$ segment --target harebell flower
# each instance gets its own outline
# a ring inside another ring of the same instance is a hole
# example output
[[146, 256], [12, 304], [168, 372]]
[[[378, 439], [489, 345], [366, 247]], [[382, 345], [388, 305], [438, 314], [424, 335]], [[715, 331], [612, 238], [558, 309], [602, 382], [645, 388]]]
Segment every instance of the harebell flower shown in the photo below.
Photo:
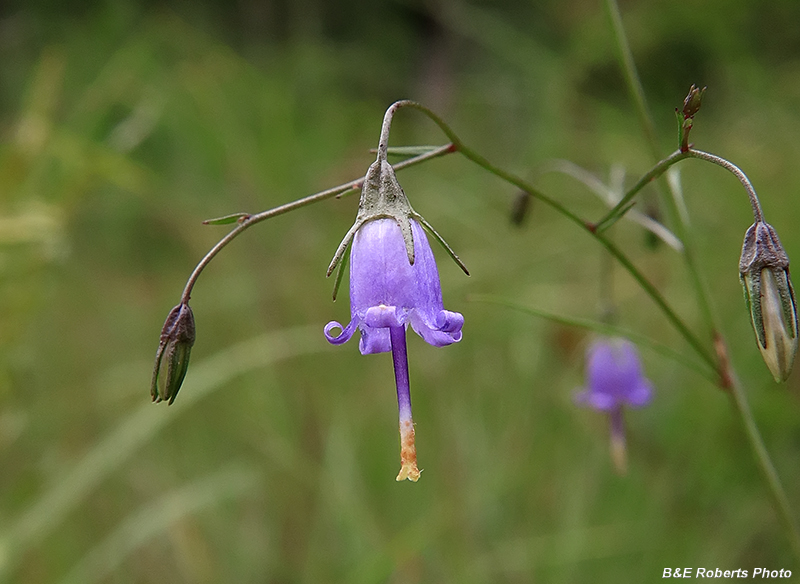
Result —
[[439, 347], [460, 341], [464, 319], [461, 314], [444, 309], [438, 269], [423, 226], [442, 244], [465, 271], [463, 264], [426, 221], [412, 209], [386, 157], [388, 132], [395, 106], [388, 110], [384, 119], [377, 159], [369, 168], [364, 179], [357, 218], [338, 248], [328, 270], [328, 276], [339, 266], [340, 271], [350, 244], [350, 288], [351, 320], [345, 327], [333, 320], [323, 328], [327, 340], [333, 344], [341, 344], [349, 340], [357, 329], [360, 333], [359, 347], [362, 355], [392, 351], [399, 411], [401, 469], [396, 479], [417, 481], [420, 475], [416, 459], [415, 430], [412, 415], [405, 329], [409, 326], [429, 344]]
[[608, 414], [610, 425], [610, 442], [612, 458], [618, 472], [623, 475], [626, 471], [626, 446], [623, 413], [623, 406], [638, 408], [646, 405], [651, 401], [653, 390], [651, 382], [644, 376], [637, 349], [631, 342], [624, 339], [603, 338], [594, 342], [587, 351], [587, 385], [575, 398], [577, 403]]

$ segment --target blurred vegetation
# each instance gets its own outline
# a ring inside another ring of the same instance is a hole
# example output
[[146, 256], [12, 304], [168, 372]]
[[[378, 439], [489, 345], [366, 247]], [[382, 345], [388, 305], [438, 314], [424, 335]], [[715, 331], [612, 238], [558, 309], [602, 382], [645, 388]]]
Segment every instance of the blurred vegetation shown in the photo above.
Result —
[[[470, 279], [440, 255], [445, 305], [466, 315], [463, 342], [440, 350], [410, 339], [411, 378], [422, 478], [418, 484], [397, 484], [397, 412], [389, 357], [362, 357], [355, 346], [328, 347], [321, 326], [348, 317], [347, 301], [332, 303], [324, 269], [355, 214], [356, 197], [328, 201], [261, 224], [226, 249], [203, 275], [192, 297], [198, 332], [190, 373], [174, 407], [150, 405], [148, 387], [159, 330], [192, 268], [227, 228], [201, 226], [201, 220], [239, 211], [257, 212], [362, 175], [373, 158], [384, 108], [399, 98], [418, 99], [442, 115], [465, 140], [492, 161], [527, 178], [589, 220], [601, 217], [604, 207], [582, 184], [560, 174], [540, 172], [552, 158], [569, 159], [607, 181], [612, 168], [624, 168], [629, 185], [652, 164], [621, 77], [602, 1], [466, 2], [271, 1], [139, 3], [117, 0], [71, 3], [37, 0], [4, 4], [0, 16], [0, 582], [289, 582], [648, 582], [661, 577], [664, 567], [785, 568], [799, 573], [727, 397], [694, 372], [644, 349], [645, 366], [658, 391], [651, 407], [628, 415], [630, 472], [619, 478], [609, 460], [605, 418], [572, 404], [590, 334], [468, 298], [481, 292], [563, 315], [598, 319], [600, 277], [607, 264], [596, 244], [546, 207], [534, 204], [522, 229], [509, 223], [514, 190], [454, 155], [405, 171], [399, 177], [414, 206], [444, 235], [471, 269]], [[800, 4], [794, 0], [623, 1], [623, 17], [665, 153], [676, 148], [675, 110], [692, 82], [710, 87], [691, 136], [697, 146], [732, 160], [748, 173], [791, 258], [800, 256], [800, 140]], [[800, 512], [800, 372], [776, 387], [757, 350], [737, 279], [741, 238], [752, 220], [745, 194], [733, 178], [709, 164], [682, 162], [682, 181], [707, 281], [756, 416], [796, 514]], [[650, 247], [640, 227], [621, 221], [613, 236], [694, 326], [700, 321], [679, 257], [665, 245]], [[615, 269], [614, 288], [621, 324], [688, 354], [688, 349], [629, 277]], [[394, 145], [444, 143], [434, 125], [415, 112], [402, 111], [391, 136]]]

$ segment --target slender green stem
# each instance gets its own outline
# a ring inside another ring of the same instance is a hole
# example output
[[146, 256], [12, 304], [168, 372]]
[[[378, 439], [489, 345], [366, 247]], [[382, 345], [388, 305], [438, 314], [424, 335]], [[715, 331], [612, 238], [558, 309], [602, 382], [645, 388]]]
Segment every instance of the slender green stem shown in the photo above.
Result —
[[[454, 149], [484, 169], [547, 204], [595, 238], [614, 256], [658, 306], [661, 311], [698, 354], [717, 374], [717, 384], [731, 393], [736, 411], [745, 428], [747, 436], [781, 522], [785, 527], [795, 553], [800, 559], [800, 535], [781, 483], [759, 433], [744, 393], [736, 378], [724, 348], [724, 343], [714, 324], [707, 296], [700, 281], [699, 276], [687, 248], [684, 255], [695, 285], [700, 303], [706, 305], [704, 312], [709, 323], [717, 354], [711, 353], [675, 312], [660, 293], [634, 265], [626, 255], [592, 225], [582, 220], [562, 205], [534, 188], [521, 178], [494, 165], [485, 158], [466, 146], [446, 123], [428, 108], [414, 102], [404, 101], [395, 103], [395, 110], [405, 106], [420, 110], [438, 125], [452, 143]], [[714, 156], [689, 149], [687, 153], [676, 153], [656, 165], [656, 173], [662, 173], [670, 166], [689, 155], [718, 164], [732, 172], [744, 183], [753, 202], [755, 193], [743, 173], [735, 166]], [[686, 245], [687, 227], [682, 221], [678, 221]], [[671, 197], [672, 209], [678, 217], [676, 200]], [[655, 177], [655, 175], [639, 185], [639, 189]], [[754, 205], [754, 213], [761, 207]]]
[[604, 232], [623, 216], [627, 210], [631, 208], [631, 200], [649, 183], [660, 176], [673, 165], [687, 158], [694, 158], [715, 164], [731, 172], [742, 184], [749, 198], [753, 213], [755, 222], [764, 221], [763, 212], [758, 197], [752, 184], [747, 176], [738, 166], [723, 158], [713, 154], [691, 148], [685, 151], [678, 150], [659, 162], [644, 175], [640, 179], [606, 215], [595, 224], [596, 231]]
[[[193, 271], [186, 283], [181, 299], [181, 303], [188, 303], [194, 286], [202, 271], [221, 250], [248, 228], [262, 221], [317, 202], [360, 188], [363, 181], [363, 177], [323, 191], [322, 191], [283, 205], [252, 215], [243, 215], [237, 226], [223, 238], [202, 258]], [[455, 151], [452, 144], [447, 144], [417, 156], [403, 161], [393, 166], [395, 170], [400, 170]]]
[[714, 357], [704, 345], [677, 314], [667, 302], [663, 296], [655, 287], [617, 246], [601, 233], [596, 232], [593, 226], [587, 223], [559, 203], [541, 193], [521, 178], [516, 176], [497, 167], [484, 158], [461, 144], [459, 152], [483, 168], [549, 205], [591, 235], [605, 247], [629, 273], [658, 306], [667, 318], [704, 361], [715, 367]]
[[793, 516], [788, 499], [776, 470], [764, 443], [746, 397], [744, 390], [729, 361], [726, 344], [720, 334], [715, 337], [715, 345], [719, 358], [722, 377], [727, 383], [732, 404], [742, 422], [748, 441], [752, 448], [755, 460], [763, 479], [768, 487], [768, 491], [779, 519], [786, 532], [795, 556], [800, 560], [800, 530]]
[[597, 232], [594, 226], [586, 222], [557, 201], [542, 193], [521, 178], [494, 165], [485, 158], [464, 144], [451, 128], [436, 114], [424, 106], [415, 102], [405, 100], [397, 102], [390, 108], [395, 111], [401, 107], [409, 107], [419, 110], [436, 123], [451, 142], [454, 149], [476, 164], [505, 181], [510, 183], [551, 207], [592, 236], [604, 246], [630, 274], [658, 306], [670, 322], [706, 363], [716, 369], [716, 362], [713, 355], [681, 319], [658, 290], [617, 246], [602, 234]]
[[750, 200], [755, 222], [764, 221], [763, 213], [761, 207], [758, 197], [752, 184], [749, 179], [739, 167], [725, 159], [715, 155], [698, 150], [690, 149], [685, 153], [691, 157], [710, 162], [722, 167], [732, 173], [741, 183], [745, 189]]
[[586, 329], [606, 336], [623, 337], [630, 339], [638, 345], [647, 347], [667, 358], [697, 373], [713, 384], [718, 383], [718, 375], [715, 369], [706, 363], [700, 362], [686, 356], [666, 345], [662, 344], [636, 332], [605, 322], [558, 315], [532, 307], [524, 306], [506, 299], [489, 295], [476, 295], [467, 297], [469, 301], [488, 303], [506, 307], [551, 321], [562, 325]]
[[[632, 99], [654, 161], [660, 161], [662, 157], [656, 134], [655, 127], [640, 80], [624, 28], [617, 0], [606, 0], [606, 6], [610, 17], [621, 67]], [[690, 281], [695, 293], [701, 313], [705, 322], [710, 340], [719, 327], [711, 308], [710, 295], [705, 284], [700, 276], [692, 235], [679, 211], [677, 201], [679, 195], [672, 186], [668, 185], [669, 195], [660, 187], [661, 199], [665, 204], [670, 224], [676, 235], [684, 244], [683, 252]]]
[[[701, 278], [696, 259], [693, 239], [685, 219], [679, 212], [677, 205], [677, 193], [671, 188], [671, 197], [662, 197], [666, 202], [673, 229], [684, 244], [684, 256], [691, 283], [694, 288], [701, 311], [713, 338], [718, 355], [718, 370], [720, 374], [720, 386], [730, 391], [736, 411], [744, 426], [755, 457], [764, 477], [769, 492], [781, 521], [786, 530], [796, 556], [800, 559], [800, 537], [797, 525], [793, 518], [788, 502], [780, 481], [758, 431], [743, 390], [727, 357], [724, 340], [718, 332], [720, 328], [711, 309], [710, 296]], [[655, 159], [661, 158], [650, 115], [622, 23], [617, 0], [607, 0], [606, 4], [610, 15], [621, 58], [621, 64], [640, 119]], [[689, 149], [687, 154], [719, 165], [733, 173], [743, 184], [748, 194], [756, 221], [764, 219], [757, 197], [747, 177], [734, 165], [716, 156]]]
[[633, 264], [629, 258], [625, 255], [609, 240], [601, 234], [595, 234], [596, 239], [614, 256], [658, 306], [666, 317], [703, 360], [713, 368], [716, 368], [716, 362], [712, 354], [676, 313], [657, 289]]
[[745, 393], [738, 380], [735, 380], [731, 388], [731, 394], [732, 402], [739, 415], [752, 448], [756, 462], [765, 482], [768, 486], [768, 492], [773, 501], [778, 517], [788, 536], [795, 556], [800, 559], [800, 530], [795, 520], [786, 494], [773, 463], [764, 443], [746, 397]]
[[635, 104], [635, 109], [653, 159], [658, 160], [662, 158], [659, 147], [655, 125], [649, 110], [644, 92], [627, 38], [617, 0], [606, 0], [606, 7], [610, 19], [616, 42], [615, 48], [629, 92]]
[[638, 180], [635, 185], [629, 189], [615, 206], [602, 218], [595, 224], [597, 232], [602, 232], [606, 230], [619, 220], [630, 207], [631, 200], [637, 194], [648, 184], [659, 177], [674, 164], [690, 156], [689, 152], [682, 152], [679, 150], [674, 152], [666, 158], [660, 161]]

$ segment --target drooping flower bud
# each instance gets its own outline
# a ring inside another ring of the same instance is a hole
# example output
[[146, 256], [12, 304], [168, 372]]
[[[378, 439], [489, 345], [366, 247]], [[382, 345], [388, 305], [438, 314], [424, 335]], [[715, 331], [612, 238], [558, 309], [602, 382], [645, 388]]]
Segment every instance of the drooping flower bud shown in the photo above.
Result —
[[746, 231], [739, 268], [746, 301], [762, 357], [777, 382], [785, 381], [790, 374], [798, 343], [798, 323], [795, 297], [789, 274], [789, 260], [773, 227], [763, 221], [758, 221]]
[[154, 402], [168, 401], [168, 405], [173, 403], [187, 372], [191, 350], [196, 338], [193, 312], [187, 303], [181, 303], [170, 311], [162, 330], [151, 383], [151, 397]]
[[522, 226], [528, 216], [533, 198], [530, 194], [524, 191], [519, 191], [513, 201], [510, 216], [511, 223], [515, 226]]

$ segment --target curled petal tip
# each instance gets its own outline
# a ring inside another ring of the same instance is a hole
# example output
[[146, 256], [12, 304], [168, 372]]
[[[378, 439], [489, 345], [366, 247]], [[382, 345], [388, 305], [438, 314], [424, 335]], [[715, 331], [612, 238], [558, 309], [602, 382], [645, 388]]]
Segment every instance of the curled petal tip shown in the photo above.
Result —
[[[324, 328], [324, 334], [329, 343], [336, 345], [342, 344], [348, 341], [354, 333], [357, 326], [357, 320], [353, 319], [345, 328], [338, 321], [330, 321]], [[330, 333], [335, 329], [341, 330], [340, 335], [334, 335]]]
[[437, 314], [435, 324], [440, 331], [448, 333], [459, 333], [463, 326], [464, 320], [463, 314], [445, 310], [443, 310]]

